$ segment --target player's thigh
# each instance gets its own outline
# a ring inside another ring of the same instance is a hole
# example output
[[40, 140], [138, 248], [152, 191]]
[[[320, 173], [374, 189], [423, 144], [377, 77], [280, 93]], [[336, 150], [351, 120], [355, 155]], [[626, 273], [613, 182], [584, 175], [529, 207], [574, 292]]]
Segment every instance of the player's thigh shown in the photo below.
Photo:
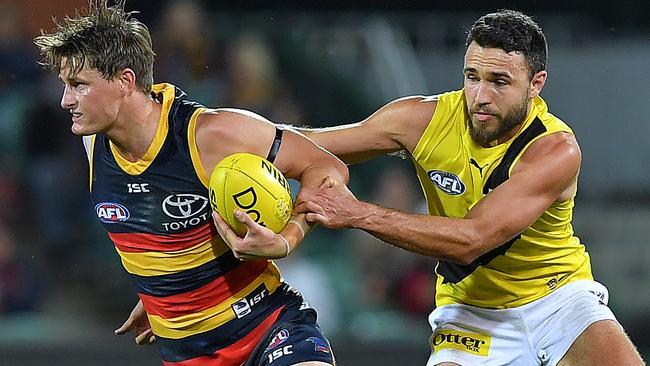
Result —
[[292, 365], [293, 366], [332, 366], [332, 364], [323, 362], [315, 361], [311, 361], [307, 362], [303, 362]]
[[611, 320], [601, 320], [592, 324], [578, 337], [558, 364], [558, 366], [580, 366], [599, 365], [604, 366], [615, 365], [640, 366], [645, 365], [634, 346], [618, 323]]

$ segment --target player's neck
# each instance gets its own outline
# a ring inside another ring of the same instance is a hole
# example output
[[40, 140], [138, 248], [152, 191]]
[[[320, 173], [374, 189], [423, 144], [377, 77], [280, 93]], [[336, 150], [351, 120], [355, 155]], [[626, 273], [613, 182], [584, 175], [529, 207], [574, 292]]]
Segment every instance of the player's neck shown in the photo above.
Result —
[[153, 99], [146, 95], [142, 94], [138, 94], [133, 96], [123, 104], [121, 109], [115, 122], [111, 128], [106, 134], [122, 157], [132, 162], [136, 162], [142, 158], [152, 143], [157, 130], [161, 111], [161, 105]]
[[510, 130], [505, 133], [504, 135], [493, 141], [489, 143], [487, 147], [492, 147], [506, 142], [513, 138], [521, 129], [523, 125], [523, 122], [515, 126]]

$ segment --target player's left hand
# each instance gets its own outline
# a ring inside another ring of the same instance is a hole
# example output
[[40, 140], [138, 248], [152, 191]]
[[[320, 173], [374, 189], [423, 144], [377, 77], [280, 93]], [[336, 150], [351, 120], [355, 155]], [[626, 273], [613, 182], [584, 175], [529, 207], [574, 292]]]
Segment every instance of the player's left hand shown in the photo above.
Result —
[[135, 334], [135, 342], [139, 345], [149, 345], [155, 343], [155, 335], [154, 335], [147, 317], [147, 315], [141, 300], [136, 305], [125, 322], [113, 332], [117, 335], [123, 335], [133, 330]]
[[363, 202], [358, 200], [345, 184], [335, 184], [331, 181], [326, 179], [321, 186], [317, 188], [311, 187], [303, 187], [297, 197], [297, 203], [293, 210], [294, 214], [305, 213], [307, 222], [314, 222], [329, 228], [343, 228], [350, 227], [353, 221], [359, 219], [366, 215], [366, 210], [363, 209]]
[[257, 223], [241, 210], [235, 209], [235, 217], [246, 226], [247, 232], [243, 238], [238, 237], [221, 216], [215, 212], [212, 214], [214, 222], [218, 232], [224, 241], [232, 250], [236, 258], [246, 261], [254, 260], [282, 258], [286, 256], [286, 245], [277, 236], [273, 231]]

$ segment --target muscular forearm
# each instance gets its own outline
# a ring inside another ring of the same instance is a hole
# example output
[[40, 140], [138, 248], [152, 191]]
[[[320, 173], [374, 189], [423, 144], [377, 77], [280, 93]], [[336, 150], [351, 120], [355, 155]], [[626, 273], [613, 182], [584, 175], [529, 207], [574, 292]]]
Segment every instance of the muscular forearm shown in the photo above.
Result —
[[480, 237], [469, 220], [465, 219], [454, 219], [436, 216], [416, 214], [410, 214], [381, 207], [363, 202], [365, 215], [360, 215], [350, 221], [350, 227], [363, 230], [388, 243], [412, 252], [459, 263], [470, 263], [478, 256], [481, 249]]
[[332, 133], [336, 128], [323, 128], [317, 129], [297, 128], [293, 129], [301, 133], [311, 140], [317, 145], [329, 151], [348, 164], [359, 162], [359, 159], [355, 159], [353, 154], [350, 154], [345, 148], [345, 146], [340, 146], [336, 142], [336, 132]]

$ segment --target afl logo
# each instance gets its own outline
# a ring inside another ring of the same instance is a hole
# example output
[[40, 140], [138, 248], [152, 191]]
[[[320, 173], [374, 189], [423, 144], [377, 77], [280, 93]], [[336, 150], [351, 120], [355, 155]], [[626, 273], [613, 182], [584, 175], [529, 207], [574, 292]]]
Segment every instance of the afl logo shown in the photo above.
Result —
[[428, 176], [435, 185], [444, 192], [450, 195], [459, 195], [465, 192], [465, 186], [458, 176], [448, 172], [436, 170], [432, 170], [427, 172]]
[[95, 206], [96, 213], [101, 222], [106, 223], [113, 223], [127, 221], [130, 216], [130, 214], [126, 207], [122, 205], [117, 203], [107, 202], [102, 202]]
[[202, 211], [207, 205], [208, 201], [206, 197], [194, 194], [175, 194], [167, 197], [163, 202], [162, 206], [163, 210], [169, 217], [177, 219], [185, 219], [194, 216]]
[[271, 340], [269, 344], [265, 350], [269, 350], [285, 342], [289, 337], [289, 331], [286, 329], [281, 329]]

